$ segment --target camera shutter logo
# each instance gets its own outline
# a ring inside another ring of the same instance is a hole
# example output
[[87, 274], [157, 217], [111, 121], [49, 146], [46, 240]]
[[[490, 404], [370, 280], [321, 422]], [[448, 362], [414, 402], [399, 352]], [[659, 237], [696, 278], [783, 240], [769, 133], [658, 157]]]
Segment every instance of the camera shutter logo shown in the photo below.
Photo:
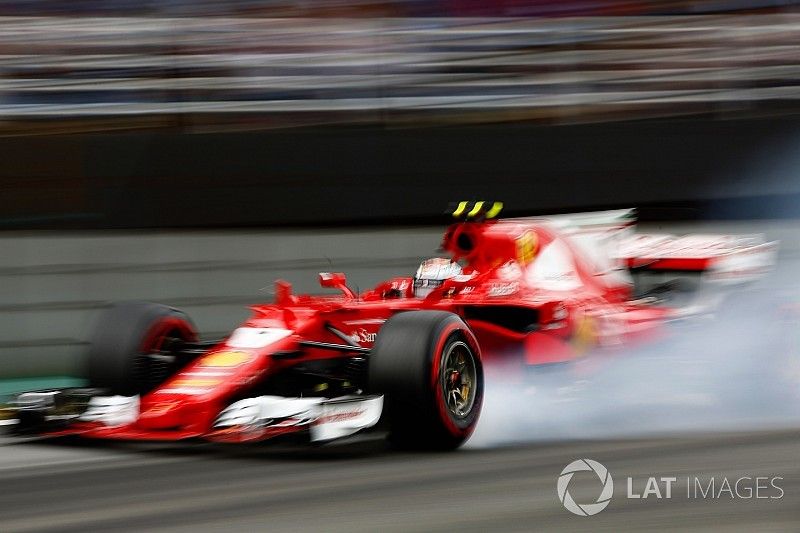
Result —
[[[557, 491], [559, 499], [566, 509], [575, 514], [581, 516], [591, 516], [600, 512], [608, 506], [613, 494], [613, 479], [607, 468], [598, 462], [590, 459], [579, 459], [566, 466], [562, 471], [557, 482]], [[595, 503], [581, 504], [576, 503], [568, 491], [568, 487], [572, 478], [575, 473], [582, 471], [593, 471], [602, 483], [602, 490]]]

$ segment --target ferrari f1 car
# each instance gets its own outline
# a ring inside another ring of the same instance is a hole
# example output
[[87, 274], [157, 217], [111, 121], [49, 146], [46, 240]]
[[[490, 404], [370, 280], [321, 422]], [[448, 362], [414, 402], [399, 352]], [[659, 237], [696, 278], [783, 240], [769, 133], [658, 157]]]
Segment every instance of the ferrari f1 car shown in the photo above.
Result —
[[414, 276], [393, 278], [360, 295], [348, 287], [342, 273], [320, 273], [321, 286], [339, 291], [334, 295], [295, 295], [289, 283], [277, 280], [275, 302], [252, 306], [252, 316], [222, 341], [201, 342], [191, 320], [182, 311], [163, 305], [137, 302], [117, 304], [104, 311], [91, 341], [88, 357], [89, 388], [29, 392], [19, 395], [11, 405], [18, 430], [47, 435], [79, 435], [90, 438], [140, 440], [173, 440], [197, 438], [223, 442], [259, 441], [291, 434], [317, 443], [341, 439], [370, 428], [385, 431], [393, 443], [401, 447], [456, 449], [476, 427], [484, 393], [484, 364], [498, 358], [521, 370], [570, 361], [604, 347], [622, 346], [656, 337], [667, 322], [705, 310], [690, 300], [678, 298], [692, 278], [702, 278], [703, 284], [727, 284], [755, 279], [770, 267], [775, 246], [756, 237], [636, 235], [631, 210], [537, 218], [498, 219], [500, 202], [460, 202], [451, 213], [456, 219], [444, 234], [442, 247], [449, 257], [425, 261]]

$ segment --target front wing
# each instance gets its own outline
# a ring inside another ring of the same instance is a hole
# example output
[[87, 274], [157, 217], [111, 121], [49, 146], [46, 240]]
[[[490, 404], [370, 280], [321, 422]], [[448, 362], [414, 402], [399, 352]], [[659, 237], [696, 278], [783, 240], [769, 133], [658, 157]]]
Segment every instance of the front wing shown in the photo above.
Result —
[[92, 389], [63, 389], [20, 394], [5, 411], [7, 415], [3, 425], [14, 432], [47, 436], [79, 435], [87, 438], [166, 441], [198, 438], [218, 442], [252, 442], [265, 440], [282, 435], [307, 434], [310, 442], [325, 442], [348, 436], [377, 425], [383, 408], [383, 397], [354, 395], [335, 398], [310, 397], [304, 398], [291, 398], [275, 396], [258, 396], [237, 401], [222, 410], [208, 430], [186, 429], [155, 430], [137, 425], [140, 401], [138, 397], [92, 395]]

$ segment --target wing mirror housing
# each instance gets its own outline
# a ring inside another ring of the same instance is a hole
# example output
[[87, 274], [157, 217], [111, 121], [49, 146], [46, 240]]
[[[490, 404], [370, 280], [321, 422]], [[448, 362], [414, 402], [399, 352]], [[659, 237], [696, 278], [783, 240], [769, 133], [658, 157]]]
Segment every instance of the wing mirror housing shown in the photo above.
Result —
[[355, 293], [346, 285], [346, 277], [344, 273], [338, 272], [334, 273], [328, 272], [321, 272], [319, 275], [319, 282], [321, 287], [328, 288], [338, 289], [342, 291], [346, 297], [355, 299], [356, 297]]

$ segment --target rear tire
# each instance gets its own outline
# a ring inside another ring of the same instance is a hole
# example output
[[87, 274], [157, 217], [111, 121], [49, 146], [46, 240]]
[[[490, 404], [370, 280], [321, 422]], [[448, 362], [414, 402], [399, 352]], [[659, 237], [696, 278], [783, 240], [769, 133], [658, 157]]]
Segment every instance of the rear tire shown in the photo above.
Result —
[[374, 347], [369, 356], [368, 384], [370, 390], [384, 395], [384, 421], [388, 424], [390, 441], [400, 448], [448, 450], [457, 448], [470, 436], [477, 424], [483, 399], [483, 374], [478, 343], [468, 326], [455, 314], [439, 311], [412, 311], [398, 314], [387, 321], [380, 330]]
[[91, 338], [87, 364], [87, 376], [91, 386], [108, 390], [111, 394], [132, 395], [147, 393], [164, 381], [185, 363], [177, 353], [170, 353], [170, 347], [181, 341], [197, 341], [196, 329], [187, 315], [180, 311], [164, 305], [144, 302], [127, 302], [114, 305], [102, 313]]

